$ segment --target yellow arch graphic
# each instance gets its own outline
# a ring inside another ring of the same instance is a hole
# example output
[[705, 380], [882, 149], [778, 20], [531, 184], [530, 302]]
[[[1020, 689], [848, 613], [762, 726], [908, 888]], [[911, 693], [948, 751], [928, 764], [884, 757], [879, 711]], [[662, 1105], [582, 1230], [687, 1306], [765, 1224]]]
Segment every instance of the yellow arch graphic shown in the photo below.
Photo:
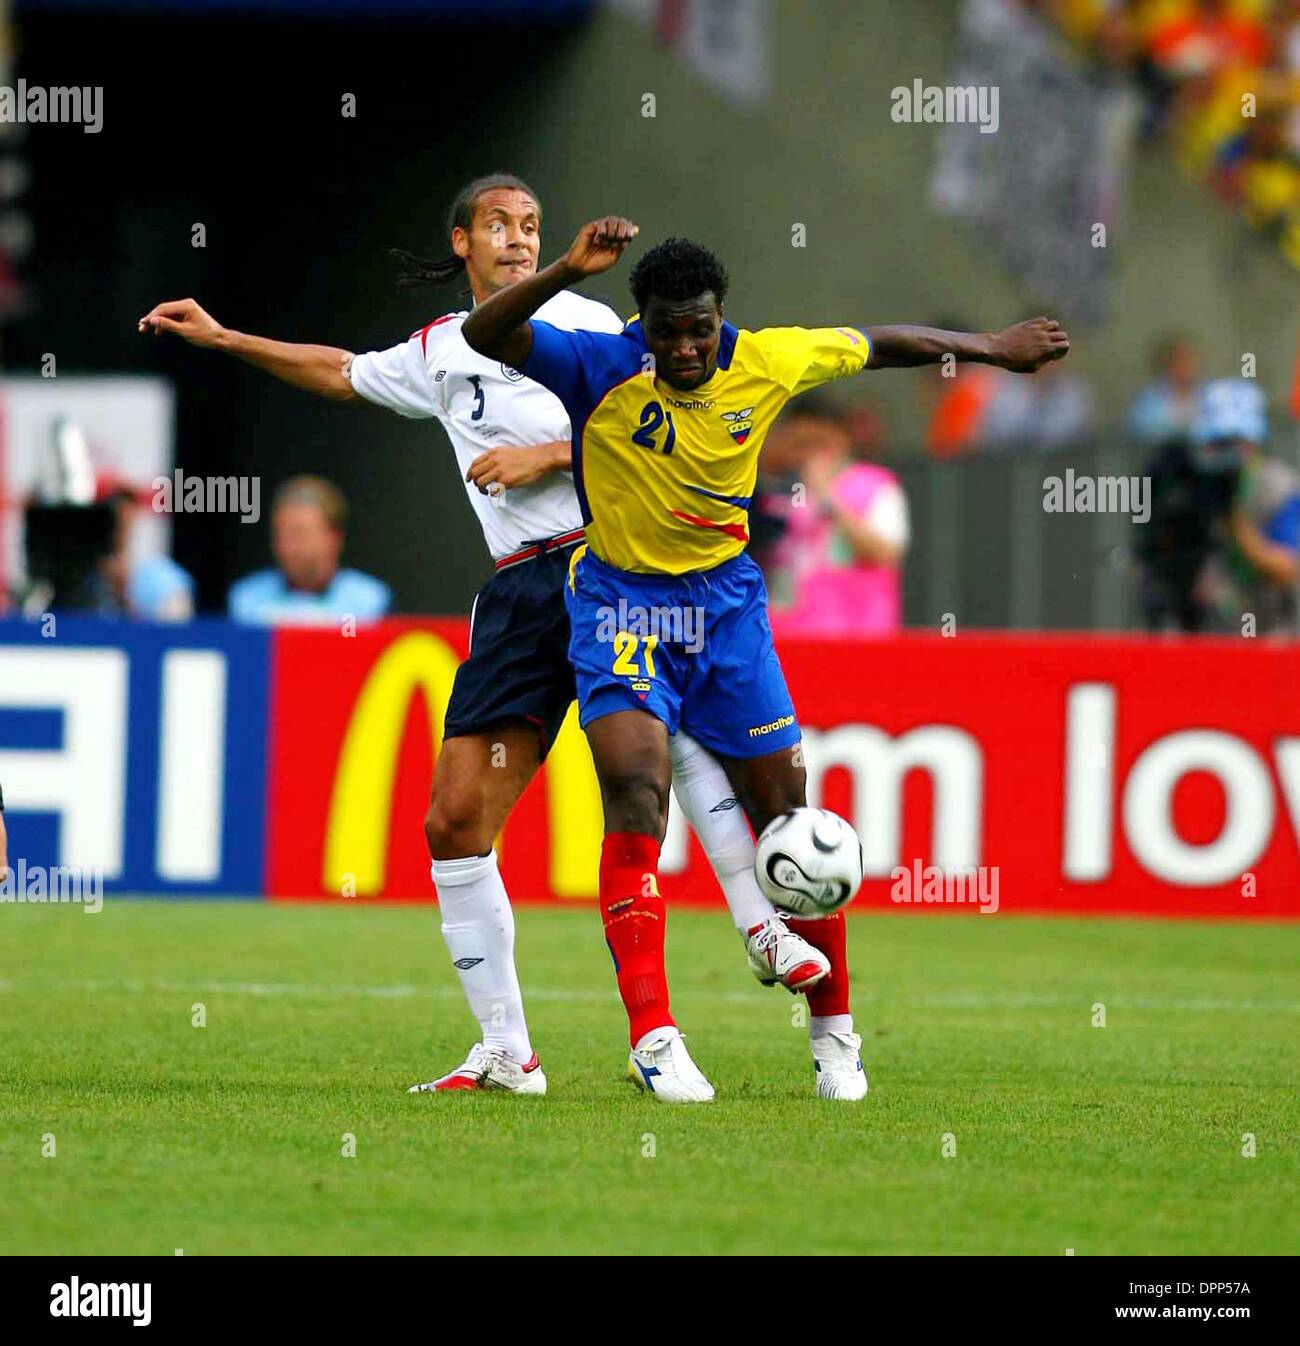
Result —
[[559, 898], [594, 899], [599, 893], [599, 863], [603, 837], [603, 810], [597, 778], [585, 735], [579, 727], [576, 704], [571, 706], [546, 762], [550, 858], [549, 869], [551, 889]]
[[353, 877], [356, 896], [367, 896], [383, 891], [394, 776], [410, 699], [420, 689], [425, 695], [433, 753], [436, 757], [442, 737], [446, 709], [459, 660], [449, 643], [429, 633], [416, 631], [396, 638], [374, 664], [355, 703], [336, 766], [325, 841], [322, 882], [327, 891], [342, 893], [347, 875]]

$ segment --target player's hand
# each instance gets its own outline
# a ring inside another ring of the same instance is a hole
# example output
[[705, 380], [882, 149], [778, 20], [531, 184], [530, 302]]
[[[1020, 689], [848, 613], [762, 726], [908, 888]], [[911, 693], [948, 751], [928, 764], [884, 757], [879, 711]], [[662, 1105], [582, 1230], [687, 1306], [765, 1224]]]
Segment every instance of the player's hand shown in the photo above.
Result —
[[637, 235], [639, 227], [624, 217], [610, 216], [590, 222], [582, 228], [564, 258], [564, 265], [576, 276], [587, 276], [601, 273], [609, 269], [618, 261], [626, 247]]
[[142, 333], [150, 332], [156, 336], [163, 332], [170, 332], [199, 347], [213, 347], [219, 344], [226, 333], [225, 329], [192, 298], [161, 303], [139, 320], [138, 331]]
[[466, 480], [476, 486], [482, 493], [493, 496], [511, 487], [531, 484], [550, 472], [569, 465], [570, 457], [570, 442], [561, 441], [521, 447], [498, 447], [485, 451], [473, 460], [466, 474]]
[[1056, 320], [1045, 317], [1038, 317], [1011, 326], [995, 334], [993, 338], [994, 356], [993, 363], [1013, 372], [1032, 373], [1048, 362], [1064, 357], [1070, 349], [1069, 337]]

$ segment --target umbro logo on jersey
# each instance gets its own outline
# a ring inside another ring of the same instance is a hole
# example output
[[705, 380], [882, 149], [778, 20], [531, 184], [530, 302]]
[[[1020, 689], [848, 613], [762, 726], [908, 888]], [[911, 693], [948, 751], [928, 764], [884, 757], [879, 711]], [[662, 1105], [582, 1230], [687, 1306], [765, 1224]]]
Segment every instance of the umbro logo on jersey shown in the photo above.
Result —
[[463, 971], [469, 970], [483, 962], [485, 960], [480, 957], [467, 957], [456, 960], [453, 965], [457, 969]]
[[752, 407], [735, 411], [725, 411], [721, 413], [722, 418], [726, 421], [728, 430], [734, 441], [738, 444], [744, 444], [753, 426], [752, 416], [756, 408]]
[[436, 371], [434, 379], [435, 383], [443, 381], [447, 372], [445, 369], [440, 369]]
[[731, 810], [738, 806], [740, 800], [735, 796], [731, 796], [720, 801], [709, 810], [710, 813], [719, 813]]
[[517, 382], [525, 377], [523, 373], [502, 362], [501, 368], [505, 377], [512, 382]]

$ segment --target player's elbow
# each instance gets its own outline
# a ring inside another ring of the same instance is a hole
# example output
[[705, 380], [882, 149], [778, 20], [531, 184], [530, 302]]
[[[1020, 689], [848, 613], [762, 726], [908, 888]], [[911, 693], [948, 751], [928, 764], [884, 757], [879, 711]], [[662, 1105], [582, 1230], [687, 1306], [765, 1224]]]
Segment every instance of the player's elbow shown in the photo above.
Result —
[[361, 400], [353, 387], [345, 380], [341, 379], [337, 381], [331, 381], [319, 389], [320, 395], [328, 400], [339, 403], [353, 402]]

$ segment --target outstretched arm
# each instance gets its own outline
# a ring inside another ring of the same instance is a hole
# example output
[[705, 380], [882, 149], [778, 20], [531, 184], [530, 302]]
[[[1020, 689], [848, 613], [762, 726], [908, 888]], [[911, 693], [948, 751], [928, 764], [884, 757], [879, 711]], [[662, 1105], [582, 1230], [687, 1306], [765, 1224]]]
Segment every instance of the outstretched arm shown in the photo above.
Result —
[[462, 335], [472, 350], [520, 369], [533, 348], [530, 318], [549, 298], [586, 277], [612, 268], [639, 230], [637, 226], [625, 218], [610, 216], [591, 222], [582, 228], [564, 257], [534, 275], [505, 288], [474, 308], [462, 327]]
[[290, 385], [338, 402], [360, 400], [344, 372], [353, 358], [351, 352], [328, 346], [281, 342], [224, 328], [192, 298], [159, 304], [139, 321], [137, 330], [158, 335], [165, 332], [172, 333], [198, 347], [224, 351], [268, 372]]
[[950, 355], [958, 361], [988, 363], [1016, 372], [1033, 372], [1049, 361], [1061, 358], [1071, 349], [1068, 336], [1055, 320], [1043, 316], [1019, 323], [995, 333], [964, 333], [918, 326], [875, 326], [863, 328], [872, 346], [867, 368], [900, 367], [937, 363]]

